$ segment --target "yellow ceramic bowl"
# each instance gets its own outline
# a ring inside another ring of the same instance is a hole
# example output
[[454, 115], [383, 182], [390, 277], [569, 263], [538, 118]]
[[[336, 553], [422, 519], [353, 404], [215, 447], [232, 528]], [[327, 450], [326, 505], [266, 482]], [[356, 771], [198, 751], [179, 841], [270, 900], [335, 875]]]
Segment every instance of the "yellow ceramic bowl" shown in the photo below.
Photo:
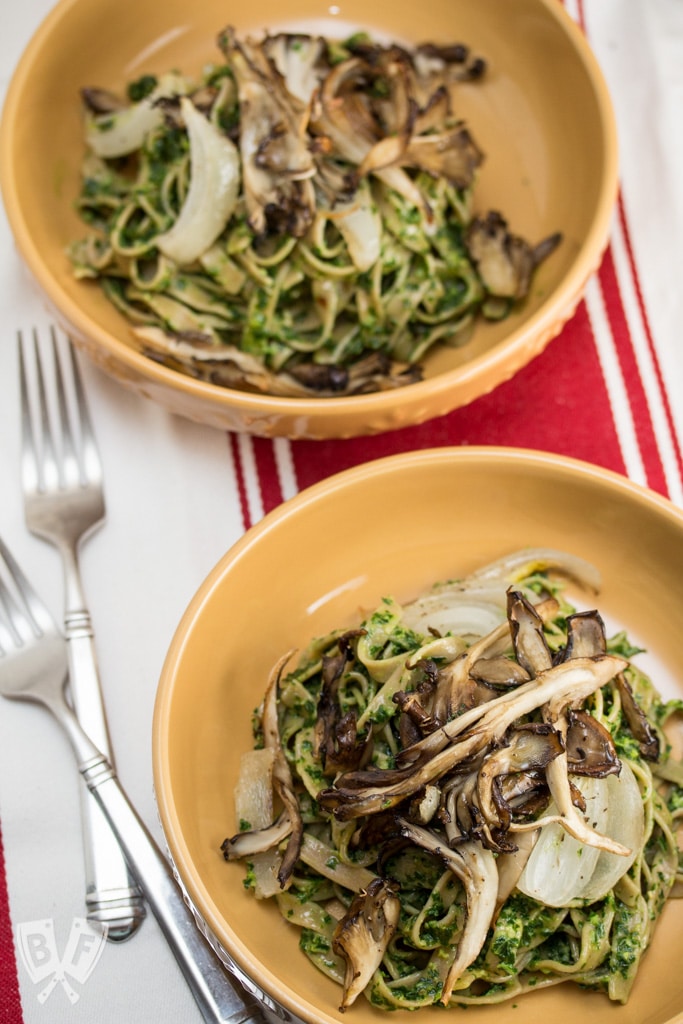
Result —
[[[683, 601], [680, 553], [683, 548], [683, 513], [663, 499], [615, 475], [575, 461], [521, 450], [475, 448], [433, 450], [390, 457], [337, 475], [300, 494], [269, 515], [226, 554], [194, 597], [173, 639], [161, 677], [155, 712], [153, 748], [156, 793], [162, 822], [175, 865], [204, 926], [241, 971], [308, 1024], [348, 1021], [369, 1024], [390, 1020], [361, 999], [343, 1017], [338, 1011], [339, 990], [298, 951], [298, 934], [271, 905], [256, 902], [243, 888], [244, 866], [223, 861], [220, 842], [236, 830], [232, 795], [241, 753], [251, 748], [251, 713], [263, 696], [269, 669], [283, 652], [333, 628], [357, 625], [360, 609], [373, 609], [383, 596], [412, 599], [436, 580], [459, 575], [509, 551], [529, 545], [551, 546], [579, 554], [599, 567], [604, 583], [596, 603], [611, 624], [627, 627], [632, 638], [648, 649], [648, 667], [665, 693], [683, 695], [680, 661], [680, 611]], [[668, 904], [626, 1007], [612, 1006], [606, 997], [567, 985], [522, 997], [518, 1005], [472, 1009], [466, 1014], [482, 1024], [522, 1020], [527, 1024], [580, 1019], [585, 1024], [662, 1024], [683, 1013], [683, 906]], [[444, 1021], [442, 1009], [419, 1010], [419, 1021]]]
[[[583, 37], [557, 0], [430, 0], [425, 5], [408, 0], [345, 0], [329, 7], [325, 0], [256, 0], [236, 7], [214, 0], [189, 5], [183, 0], [61, 0], [42, 24], [20, 60], [7, 95], [0, 138], [0, 175], [6, 209], [18, 248], [58, 320], [99, 365], [129, 387], [180, 414], [214, 426], [268, 436], [327, 438], [371, 433], [418, 423], [468, 402], [511, 376], [543, 348], [573, 312], [589, 274], [596, 268], [606, 242], [617, 182], [616, 138], [611, 105], [601, 73]], [[471, 343], [459, 350], [443, 348], [426, 358], [425, 380], [397, 392], [332, 399], [292, 399], [256, 396], [195, 381], [142, 356], [134, 349], [128, 325], [94, 286], [74, 280], [64, 249], [84, 231], [73, 209], [83, 151], [79, 91], [84, 84], [119, 89], [136, 76], [176, 68], [192, 74], [218, 55], [214, 38], [228, 22], [241, 31], [297, 25], [334, 34], [361, 27], [404, 41], [464, 41], [489, 60], [490, 71], [483, 85], [463, 90], [462, 111], [486, 156], [477, 195], [481, 209], [501, 209], [514, 231], [536, 242], [559, 229], [565, 242], [540, 269], [526, 307], [503, 323], [482, 325]]]

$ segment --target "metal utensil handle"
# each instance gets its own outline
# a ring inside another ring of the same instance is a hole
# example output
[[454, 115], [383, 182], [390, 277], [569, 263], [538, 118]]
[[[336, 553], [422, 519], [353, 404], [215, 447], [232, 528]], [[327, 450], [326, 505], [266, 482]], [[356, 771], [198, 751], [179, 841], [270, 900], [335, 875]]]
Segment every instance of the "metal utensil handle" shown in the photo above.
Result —
[[[132, 935], [145, 917], [145, 909], [141, 893], [131, 876], [124, 854], [103, 812], [87, 790], [82, 790], [81, 813], [85, 866], [87, 916], [89, 920], [106, 926], [109, 941], [123, 941]], [[71, 691], [78, 717], [83, 727], [99, 749], [112, 761], [111, 751], [96, 660], [93, 632], [89, 612], [70, 609], [65, 616], [65, 630], [70, 668]]]
[[260, 1024], [266, 1019], [257, 1000], [243, 991], [224, 969], [199, 931], [174, 879], [169, 866], [125, 794], [112, 767], [102, 754], [78, 766], [89, 789], [99, 804], [126, 854], [129, 864], [141, 887], [188, 983], [204, 1019], [209, 1024], [239, 1024], [250, 1021]]

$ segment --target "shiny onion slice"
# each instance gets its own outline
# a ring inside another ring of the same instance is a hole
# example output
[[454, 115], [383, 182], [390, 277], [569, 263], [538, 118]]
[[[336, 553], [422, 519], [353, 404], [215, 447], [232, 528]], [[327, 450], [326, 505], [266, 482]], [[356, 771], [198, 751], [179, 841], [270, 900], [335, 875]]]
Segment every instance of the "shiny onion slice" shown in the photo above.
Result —
[[[235, 813], [237, 821], [254, 829], [266, 829], [273, 820], [273, 792], [272, 779], [274, 752], [270, 747], [245, 752], [241, 757], [238, 781], [235, 792]], [[253, 854], [250, 858], [254, 877], [254, 892], [257, 898], [261, 899], [270, 897], [281, 891], [277, 878], [277, 871], [282, 860], [276, 846]]]
[[356, 268], [362, 272], [369, 270], [377, 261], [380, 255], [382, 239], [382, 221], [375, 203], [367, 180], [361, 180], [353, 198], [349, 203], [337, 203], [334, 208], [327, 213], [328, 218], [333, 221], [346, 242], [350, 256]]
[[86, 143], [91, 151], [103, 159], [112, 159], [128, 155], [142, 148], [146, 138], [163, 120], [163, 112], [159, 100], [185, 95], [187, 88], [186, 83], [180, 74], [170, 73], [160, 78], [157, 85], [150, 94], [138, 102], [114, 111], [86, 114], [85, 131]]
[[623, 762], [620, 774], [597, 778], [573, 779], [586, 800], [585, 818], [595, 830], [626, 846], [632, 852], [627, 856], [620, 856], [579, 842], [566, 832], [560, 823], [553, 822], [541, 827], [540, 834], [516, 887], [526, 895], [549, 906], [562, 907], [577, 901], [594, 902], [604, 897], [631, 866], [643, 843], [644, 817], [640, 788], [628, 763]]
[[462, 593], [450, 593], [434, 592], [405, 607], [403, 615], [403, 623], [409, 628], [427, 635], [430, 630], [444, 636], [450, 633], [455, 636], [485, 636], [506, 620], [504, 608], [486, 599], [481, 600], [464, 590]]
[[607, 831], [611, 837], [629, 847], [633, 851], [627, 859], [606, 851], [601, 851], [592, 877], [581, 893], [581, 898], [591, 902], [603, 898], [632, 865], [638, 852], [643, 845], [644, 833], [644, 812], [641, 792], [633, 772], [627, 762], [622, 762], [621, 774], [608, 776], [603, 780], [606, 785], [609, 804], [608, 826]]
[[273, 819], [272, 775], [274, 752], [269, 748], [246, 751], [241, 757], [238, 783], [235, 794], [235, 813], [238, 821], [248, 823], [248, 827], [252, 829], [264, 828], [270, 825]]
[[240, 182], [239, 152], [231, 139], [219, 132], [195, 106], [189, 98], [182, 97], [180, 103], [189, 138], [190, 148], [191, 176], [189, 188], [177, 220], [167, 232], [157, 237], [156, 245], [164, 255], [182, 265], [192, 263], [211, 247], [223, 230], [234, 209], [238, 197]]

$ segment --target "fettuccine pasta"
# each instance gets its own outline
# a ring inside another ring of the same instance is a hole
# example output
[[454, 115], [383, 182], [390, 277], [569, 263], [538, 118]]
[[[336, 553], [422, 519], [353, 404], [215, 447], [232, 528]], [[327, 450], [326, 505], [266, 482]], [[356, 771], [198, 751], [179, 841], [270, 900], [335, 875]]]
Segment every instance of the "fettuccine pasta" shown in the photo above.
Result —
[[502, 319], [526, 296], [535, 268], [559, 244], [558, 234], [533, 246], [511, 231], [499, 211], [477, 212], [474, 199], [477, 170], [484, 156], [458, 113], [458, 90], [477, 87], [486, 65], [462, 46], [382, 47], [361, 34], [342, 42], [297, 34], [238, 40], [230, 28], [218, 37], [224, 60], [207, 67], [198, 81], [176, 72], [142, 78], [130, 84], [125, 101], [100, 88], [83, 89], [86, 151], [77, 210], [93, 230], [69, 249], [76, 276], [96, 282], [131, 323], [133, 335], [144, 352], [167, 365], [218, 384], [284, 395], [340, 395], [400, 386], [419, 379], [423, 357], [435, 344], [462, 345], [470, 338], [477, 318]]

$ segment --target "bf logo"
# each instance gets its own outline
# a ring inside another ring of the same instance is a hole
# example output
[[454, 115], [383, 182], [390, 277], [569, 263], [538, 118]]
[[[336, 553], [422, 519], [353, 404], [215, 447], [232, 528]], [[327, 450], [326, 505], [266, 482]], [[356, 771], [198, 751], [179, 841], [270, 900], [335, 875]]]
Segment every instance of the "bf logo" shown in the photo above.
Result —
[[44, 1004], [57, 984], [61, 985], [72, 1005], [78, 1001], [79, 995], [70, 983], [69, 978], [83, 985], [92, 973], [103, 951], [106, 937], [104, 931], [94, 929], [85, 918], [74, 918], [63, 955], [59, 956], [54, 929], [54, 922], [50, 919], [28, 922], [19, 925], [17, 929], [17, 942], [22, 961], [33, 983], [43, 985], [38, 995], [39, 1002]]

